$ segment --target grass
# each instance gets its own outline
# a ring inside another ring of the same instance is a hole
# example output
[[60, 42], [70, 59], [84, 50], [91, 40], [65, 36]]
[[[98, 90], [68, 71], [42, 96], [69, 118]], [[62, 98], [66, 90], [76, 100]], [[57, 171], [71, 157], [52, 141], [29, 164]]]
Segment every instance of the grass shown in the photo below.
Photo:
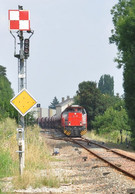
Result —
[[[116, 130], [117, 131], [113, 131], [109, 133], [100, 134], [102, 133], [98, 134], [97, 134], [95, 130], [91, 130], [93, 131], [88, 131], [87, 134], [88, 138], [89, 136], [90, 138], [95, 140], [107, 142], [118, 143], [118, 139], [120, 144], [121, 136], [120, 132]], [[127, 136], [125, 131], [123, 131], [122, 137], [124, 143]], [[129, 137], [128, 138], [129, 140]]]
[[[121, 141], [121, 135], [119, 131], [115, 131], [108, 134], [102, 134], [104, 135], [100, 134], [100, 135], [95, 132], [97, 131], [93, 130], [92, 131], [88, 131], [86, 135], [88, 137], [94, 140], [106, 143], [106, 144], [108, 147], [112, 147], [125, 150], [132, 151], [133, 151], [133, 149], [131, 145], [129, 143], [129, 147], [127, 149], [127, 147], [126, 140], [125, 142], [127, 136], [126, 131], [123, 131], [122, 136], [122, 144]], [[129, 142], [130, 138], [128, 134], [128, 138], [127, 138]]]
[[[45, 186], [54, 187], [58, 187], [59, 185], [59, 181], [55, 175], [52, 175], [51, 171], [51, 167], [50, 162], [52, 159], [49, 153], [48, 148], [45, 142], [41, 136], [39, 134], [39, 130], [40, 130], [36, 125], [35, 127], [31, 127], [27, 128], [27, 132], [26, 137], [27, 137], [25, 155], [25, 169], [23, 175], [24, 176], [15, 176], [13, 180], [14, 188], [18, 189], [19, 188], [25, 189], [30, 186], [31, 186], [34, 188]], [[40, 176], [40, 170], [43, 170], [44, 172], [48, 171], [51, 173], [47, 174], [45, 172], [43, 176]]]
[[9, 152], [8, 151], [6, 152], [2, 150], [0, 150], [0, 178], [2, 178], [6, 176], [11, 176], [12, 174], [13, 161], [11, 157]]
[[[1, 182], [0, 186], [0, 190], [1, 192], [4, 188], [2, 185], [3, 178], [8, 177], [13, 177], [12, 181], [13, 187], [13, 189], [25, 189], [30, 186], [34, 188], [45, 186], [52, 187], [59, 187], [60, 185], [60, 179], [53, 173], [51, 168], [51, 164], [50, 164], [53, 159], [49, 152], [48, 148], [45, 141], [43, 139], [40, 135], [39, 131], [39, 127], [36, 126], [25, 129], [25, 166], [24, 171], [22, 176], [19, 175], [19, 165], [18, 154], [15, 152], [19, 149], [18, 148], [16, 137], [16, 133], [17, 126], [14, 120], [12, 120], [8, 118], [3, 122], [0, 123], [0, 141], [2, 142], [0, 145], [0, 180]], [[40, 174], [41, 170], [44, 172], [43, 175]]]
[[32, 188], [40, 188], [44, 186], [51, 187], [53, 187], [58, 188], [60, 185], [60, 181], [56, 176], [51, 173], [49, 173], [49, 174], [45, 176], [41, 175], [40, 176], [35, 172], [36, 173], [31, 172], [33, 171], [25, 170], [22, 176], [18, 176], [14, 177], [13, 181], [14, 189], [25, 189], [29, 187], [30, 186], [32, 186]]
[[42, 185], [43, 185], [51, 187], [55, 187], [56, 188], [60, 187], [60, 180], [58, 179], [56, 179], [56, 177], [52, 175], [51, 175], [47, 177], [42, 177], [41, 180]]
[[22, 176], [18, 176], [20, 175], [14, 177], [13, 180], [14, 189], [25, 189], [29, 187], [30, 186], [32, 186], [32, 188], [40, 188], [44, 186], [51, 187], [56, 187], [56, 188], [60, 186], [60, 181], [57, 177], [50, 173], [50, 174], [46, 176], [44, 175], [40, 175], [40, 176], [35, 172], [36, 173], [31, 172], [33, 171], [25, 170]]
[[[15, 145], [16, 134], [15, 136], [16, 130], [16, 126], [15, 122], [8, 118], [8, 119], [5, 120], [5, 122], [1, 122], [0, 125], [0, 142], [1, 140], [0, 149], [0, 178], [5, 177], [12, 176], [17, 169], [17, 159], [15, 151], [17, 150], [16, 143]], [[16, 150], [13, 150], [14, 149]]]

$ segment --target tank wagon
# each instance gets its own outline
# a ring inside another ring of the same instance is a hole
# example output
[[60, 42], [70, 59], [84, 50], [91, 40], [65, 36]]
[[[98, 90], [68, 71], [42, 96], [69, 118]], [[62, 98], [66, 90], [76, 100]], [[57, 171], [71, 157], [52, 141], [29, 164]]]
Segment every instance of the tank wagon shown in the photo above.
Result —
[[53, 117], [49, 118], [47, 117], [39, 119], [38, 122], [42, 129], [43, 128], [55, 128], [59, 129], [65, 134], [68, 136], [77, 137], [79, 137], [83, 135], [87, 132], [87, 114], [85, 110], [82, 106], [76, 105], [71, 105], [73, 106], [69, 106], [60, 114], [62, 115], [54, 115]]

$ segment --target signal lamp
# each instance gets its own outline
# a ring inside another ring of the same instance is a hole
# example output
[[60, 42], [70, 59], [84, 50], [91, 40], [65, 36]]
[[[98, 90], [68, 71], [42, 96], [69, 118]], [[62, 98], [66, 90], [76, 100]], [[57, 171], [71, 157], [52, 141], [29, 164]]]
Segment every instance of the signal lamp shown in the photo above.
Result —
[[24, 54], [26, 58], [29, 56], [29, 39], [24, 39]]

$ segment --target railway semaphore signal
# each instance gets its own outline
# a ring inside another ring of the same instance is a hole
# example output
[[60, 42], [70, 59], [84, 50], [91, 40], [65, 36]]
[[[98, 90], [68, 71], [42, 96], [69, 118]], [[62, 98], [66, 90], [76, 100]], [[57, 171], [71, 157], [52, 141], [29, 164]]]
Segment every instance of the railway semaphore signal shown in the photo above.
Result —
[[[27, 10], [23, 10], [23, 6], [18, 5], [18, 10], [9, 10], [8, 12], [9, 28], [10, 32], [14, 39], [14, 56], [19, 59], [18, 60], [18, 95], [15, 96], [10, 102], [18, 111], [20, 113], [20, 117], [19, 122], [20, 126], [22, 126], [17, 129], [17, 133], [18, 141], [19, 151], [17, 151], [19, 154], [19, 170], [21, 175], [22, 175], [24, 166], [24, 158], [25, 146], [25, 142], [24, 127], [25, 129], [24, 117], [33, 106], [37, 103], [35, 99], [30, 95], [26, 89], [27, 89], [27, 75], [26, 60], [28, 59], [29, 55], [29, 45], [30, 39], [34, 32], [34, 31], [31, 30], [30, 25], [30, 12]], [[17, 45], [21, 45], [18, 51], [17, 50]], [[25, 38], [24, 35], [24, 31], [25, 33]]]

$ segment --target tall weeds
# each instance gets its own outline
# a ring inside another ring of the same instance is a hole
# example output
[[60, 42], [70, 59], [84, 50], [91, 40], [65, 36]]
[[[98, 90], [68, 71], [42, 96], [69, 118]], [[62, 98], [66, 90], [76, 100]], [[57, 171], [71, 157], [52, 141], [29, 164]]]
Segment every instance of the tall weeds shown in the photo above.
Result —
[[[25, 130], [25, 166], [23, 176], [19, 176], [19, 165], [18, 154], [15, 152], [19, 149], [18, 148], [16, 137], [17, 131], [16, 133], [17, 126], [14, 120], [12, 120], [8, 118], [3, 122], [0, 123], [0, 143], [1, 141], [0, 148], [0, 178], [11, 176], [13, 177], [13, 181], [12, 181], [14, 189], [24, 189], [28, 187], [28, 186], [37, 187], [42, 187], [40, 186], [46, 185], [52, 187], [58, 187], [60, 183], [60, 181], [55, 177], [51, 171], [50, 160], [52, 160], [50, 155], [46, 144], [42, 137], [41, 137], [39, 132], [40, 130], [38, 126], [30, 127], [26, 129]], [[40, 170], [44, 171], [43, 175], [41, 177], [40, 174]], [[45, 172], [49, 172], [49, 174], [47, 173]]]
[[11, 176], [16, 172], [17, 168], [17, 154], [14, 152], [17, 150], [16, 141], [16, 125], [15, 121], [12, 120], [8, 118], [5, 121], [0, 123], [0, 157], [0, 178], [5, 177]]

